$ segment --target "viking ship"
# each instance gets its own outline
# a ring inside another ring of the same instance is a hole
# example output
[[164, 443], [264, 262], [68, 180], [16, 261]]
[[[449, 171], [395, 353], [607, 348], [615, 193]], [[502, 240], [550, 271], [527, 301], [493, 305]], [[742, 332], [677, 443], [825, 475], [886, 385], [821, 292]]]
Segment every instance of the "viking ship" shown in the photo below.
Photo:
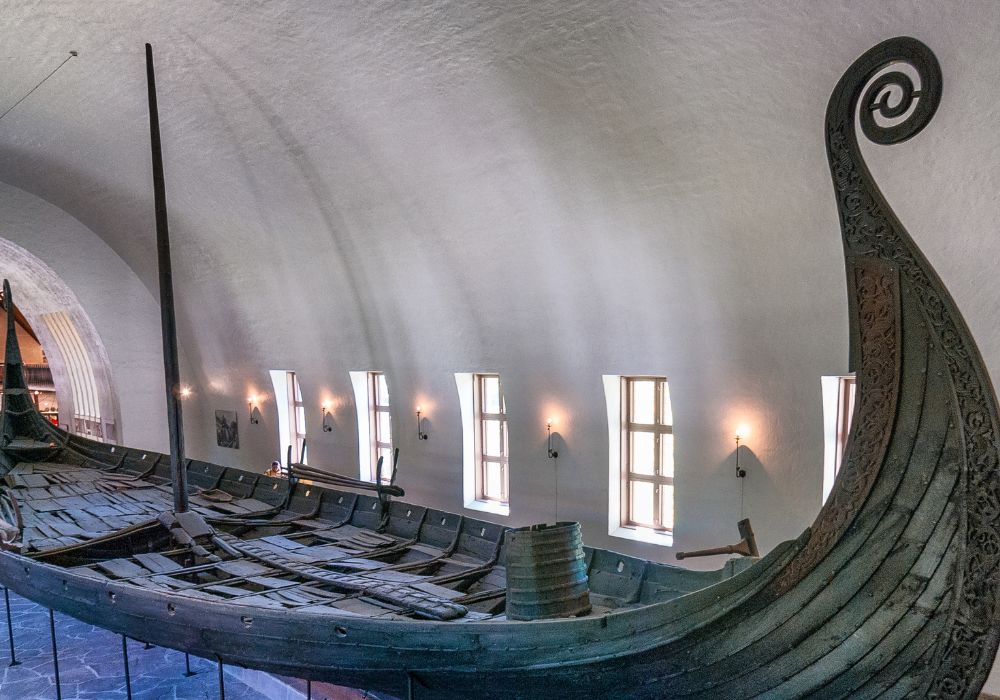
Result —
[[[941, 70], [932, 52], [917, 40], [903, 37], [884, 41], [849, 67], [833, 92], [826, 115], [826, 145], [843, 236], [849, 304], [851, 365], [857, 373], [858, 397], [842, 470], [812, 528], [760, 558], [735, 559], [717, 572], [699, 572], [582, 546], [574, 524], [518, 530], [406, 502], [396, 484], [367, 486], [313, 469], [282, 479], [184, 458], [179, 444], [170, 456], [91, 441], [54, 427], [37, 412], [28, 394], [13, 324], [11, 291], [4, 286], [8, 321], [2, 423], [4, 551], [0, 552], [0, 583], [36, 602], [124, 635], [226, 663], [419, 698], [854, 698], [897, 697], [976, 698], [997, 652], [1000, 489], [997, 401], [979, 352], [950, 295], [882, 196], [861, 155], [858, 130], [876, 144], [895, 144], [913, 137], [929, 123], [941, 98]], [[563, 566], [562, 587], [546, 585], [548, 566]], [[527, 533], [541, 538], [532, 544], [520, 544]], [[550, 536], [562, 543], [557, 557]]]

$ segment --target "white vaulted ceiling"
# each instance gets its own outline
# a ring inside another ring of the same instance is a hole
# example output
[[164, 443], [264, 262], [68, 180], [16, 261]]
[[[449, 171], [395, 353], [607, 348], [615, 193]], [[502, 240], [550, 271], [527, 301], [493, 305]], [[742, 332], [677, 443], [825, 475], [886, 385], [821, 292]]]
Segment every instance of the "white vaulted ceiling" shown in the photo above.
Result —
[[[156, 287], [143, 42], [154, 44], [182, 348], [204, 420], [188, 422], [193, 455], [264, 468], [272, 458], [272, 426], [243, 426], [241, 452], [216, 449], [210, 430], [212, 408], [244, 408], [247, 391], [268, 391], [267, 369], [297, 369], [311, 412], [326, 395], [352, 400], [347, 370], [386, 369], [407, 473], [400, 478], [416, 500], [459, 510], [461, 438], [454, 371], [500, 370], [511, 415], [511, 523], [552, 519], [551, 496], [558, 488], [562, 517], [582, 520], [589, 541], [662, 558], [663, 552], [606, 538], [607, 428], [600, 374], [649, 373], [670, 377], [677, 433], [678, 545], [687, 548], [725, 543], [736, 534], [731, 429], [738, 419], [752, 423], [756, 470], [747, 484], [749, 511], [765, 546], [798, 534], [819, 509], [822, 437], [819, 375], [847, 371], [846, 307], [839, 233], [823, 143], [825, 101], [842, 73], [865, 50], [891, 35], [913, 35], [931, 46], [944, 68], [944, 99], [932, 124], [910, 143], [864, 149], [887, 197], [956, 297], [995, 377], [1000, 376], [1000, 286], [996, 273], [1000, 211], [1000, 4], [993, 2], [649, 2], [565, 1], [274, 2], [6, 0], [0, 9], [0, 112], [15, 102], [75, 49], [80, 54], [0, 121], [0, 181], [35, 197], [9, 197], [9, 207], [39, 199], [68, 214], [106, 243], [152, 292]], [[349, 473], [357, 467], [351, 407], [336, 413], [337, 431], [313, 437], [312, 460]], [[564, 443], [556, 475], [544, 457], [544, 418], [558, 415]], [[411, 404], [429, 405], [430, 441], [413, 440]], [[94, 276], [94, 289], [120, 295], [114, 278]], [[0, 209], [0, 235], [14, 215]]]

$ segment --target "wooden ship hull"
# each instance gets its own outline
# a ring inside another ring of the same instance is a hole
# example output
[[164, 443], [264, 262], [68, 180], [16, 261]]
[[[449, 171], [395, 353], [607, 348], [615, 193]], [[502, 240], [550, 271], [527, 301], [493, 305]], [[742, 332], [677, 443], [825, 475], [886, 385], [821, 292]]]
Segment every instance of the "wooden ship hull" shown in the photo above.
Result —
[[[996, 398], [975, 345], [947, 291], [887, 205], [861, 158], [854, 121], [876, 143], [898, 143], [918, 133], [932, 117], [941, 95], [941, 73], [931, 51], [913, 39], [897, 38], [874, 47], [851, 66], [833, 93], [827, 113], [827, 147], [844, 238], [850, 311], [852, 367], [858, 372], [858, 398], [844, 461], [831, 495], [811, 529], [743, 570], [732, 562], [719, 572], [695, 572], [595, 549], [583, 549], [577, 562], [585, 573], [590, 605], [562, 610], [572, 616], [518, 621], [504, 614], [511, 572], [510, 537], [501, 526], [388, 498], [352, 493], [310, 471], [311, 483], [279, 479], [185, 459], [191, 511], [171, 512], [169, 456], [92, 442], [52, 427], [34, 410], [23, 382], [15, 338], [9, 330], [2, 433], [5, 480], [0, 515], [7, 522], [8, 542], [0, 556], [0, 583], [34, 601], [130, 637], [241, 666], [421, 698], [773, 698], [976, 697], [994, 661], [998, 643], [997, 571], [1000, 564], [1000, 485]], [[884, 67], [907, 62], [920, 78], [917, 91], [908, 76]], [[887, 85], [902, 86], [899, 106], [881, 98]], [[878, 115], [896, 117], [911, 109], [901, 124], [880, 125]]]

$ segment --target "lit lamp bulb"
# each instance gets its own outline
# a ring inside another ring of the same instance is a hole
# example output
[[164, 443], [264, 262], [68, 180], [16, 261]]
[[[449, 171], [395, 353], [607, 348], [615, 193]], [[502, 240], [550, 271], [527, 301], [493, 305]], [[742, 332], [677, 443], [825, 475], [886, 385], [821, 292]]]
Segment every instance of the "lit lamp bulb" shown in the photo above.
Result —
[[180, 388], [179, 394], [181, 398], [187, 398], [191, 395], [192, 391], [190, 387], [184, 386]]

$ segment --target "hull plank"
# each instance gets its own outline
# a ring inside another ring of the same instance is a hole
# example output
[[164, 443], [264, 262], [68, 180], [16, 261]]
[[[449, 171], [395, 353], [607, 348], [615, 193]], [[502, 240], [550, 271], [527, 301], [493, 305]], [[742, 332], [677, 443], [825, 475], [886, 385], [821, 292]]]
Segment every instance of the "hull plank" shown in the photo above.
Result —
[[918, 643], [919, 639], [934, 638], [940, 628], [930, 623], [941, 620], [941, 609], [947, 610], [952, 584], [952, 569], [956, 556], [950, 539], [945, 554], [938, 562], [932, 577], [906, 615], [896, 622], [882, 639], [860, 639], [845, 650], [851, 660], [843, 660], [841, 654], [831, 654], [821, 662], [790, 678], [786, 685], [777, 687], [774, 692], [763, 697], [788, 697], [789, 691], [799, 688], [810, 688], [810, 697], [824, 700], [853, 696], [867, 679], [877, 677], [891, 662], [896, 661], [905, 667], [908, 649], [916, 649], [918, 654], [925, 647]]

